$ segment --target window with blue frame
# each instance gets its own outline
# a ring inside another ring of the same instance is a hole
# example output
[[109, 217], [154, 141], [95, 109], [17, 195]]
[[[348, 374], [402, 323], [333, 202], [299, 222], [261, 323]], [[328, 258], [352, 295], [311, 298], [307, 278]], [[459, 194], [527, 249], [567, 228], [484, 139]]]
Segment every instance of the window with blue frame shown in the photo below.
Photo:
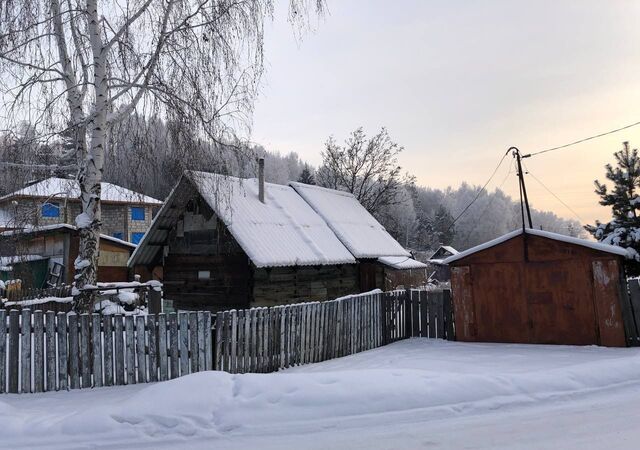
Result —
[[131, 207], [131, 220], [138, 221], [144, 221], [145, 219], [145, 208], [143, 207]]
[[123, 240], [124, 239], [124, 235], [123, 232], [115, 232], [111, 235], [115, 238]]
[[60, 208], [58, 203], [54, 203], [48, 202], [44, 204], [43, 204], [41, 208], [41, 213], [42, 217], [55, 218], [61, 217], [60, 216]]
[[143, 232], [133, 232], [135, 233], [131, 233], [131, 238], [130, 242], [131, 242], [134, 244], [138, 244], [141, 240], [145, 233]]

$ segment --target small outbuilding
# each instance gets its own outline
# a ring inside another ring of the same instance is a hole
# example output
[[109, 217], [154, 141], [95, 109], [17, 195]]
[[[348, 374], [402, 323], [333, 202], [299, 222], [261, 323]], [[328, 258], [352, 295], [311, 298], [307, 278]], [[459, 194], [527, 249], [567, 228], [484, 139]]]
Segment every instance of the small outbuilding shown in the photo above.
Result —
[[458, 254], [459, 252], [451, 246], [441, 245], [430, 257], [428, 261], [429, 273], [429, 279], [440, 282], [446, 282], [450, 281], [451, 275], [449, 266], [443, 262], [445, 259]]
[[[50, 284], [70, 284], [74, 278], [74, 263], [79, 251], [79, 232], [75, 226], [62, 223], [18, 230], [0, 231], [0, 277], [11, 278], [20, 278], [27, 287], [39, 288]], [[128, 277], [127, 262], [137, 245], [101, 233], [97, 276], [99, 282], [109, 282], [126, 281]]]
[[631, 306], [627, 294], [623, 265], [627, 252], [623, 248], [533, 229], [514, 231], [499, 238], [449, 257], [444, 262], [451, 267], [451, 280], [455, 319], [456, 339], [462, 341], [504, 342], [519, 343], [624, 346], [631, 341], [633, 322]]

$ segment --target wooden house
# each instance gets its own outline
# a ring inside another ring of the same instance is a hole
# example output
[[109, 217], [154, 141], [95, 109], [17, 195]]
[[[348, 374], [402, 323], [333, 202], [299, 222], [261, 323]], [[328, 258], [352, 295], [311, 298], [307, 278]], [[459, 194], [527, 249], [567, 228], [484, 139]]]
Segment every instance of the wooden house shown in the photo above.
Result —
[[448, 265], [444, 263], [444, 260], [459, 253], [457, 250], [450, 246], [442, 245], [428, 258], [429, 275], [430, 279], [439, 282], [446, 282], [450, 281], [451, 274], [450, 273], [450, 269]]
[[359, 289], [364, 292], [374, 289], [388, 290], [421, 286], [427, 283], [427, 266], [423, 263], [415, 260], [410, 253], [391, 236], [385, 229], [359, 202], [351, 193], [300, 183], [293, 182], [289, 184], [325, 221], [338, 238], [358, 261]]
[[152, 270], [162, 266], [165, 299], [172, 300], [176, 309], [202, 309], [217, 310], [315, 300], [326, 300], [359, 291], [356, 260], [317, 213], [289, 186], [265, 183], [262, 175], [259, 179], [242, 179], [201, 172], [185, 172], [169, 196], [129, 262], [136, 273], [147, 279]]
[[[18, 278], [23, 280], [25, 286], [38, 288], [44, 286], [46, 280], [53, 276], [51, 281], [62, 284], [69, 284], [73, 281], [74, 273], [74, 262], [78, 255], [79, 247], [79, 233], [75, 226], [67, 224], [56, 224], [22, 230], [5, 231], [0, 233], [0, 261], [5, 260], [1, 266], [6, 269], [6, 278]], [[127, 262], [137, 245], [106, 235], [102, 234], [100, 238], [100, 252], [98, 262], [98, 281], [107, 282], [126, 281], [128, 277], [128, 271]]]
[[477, 341], [521, 343], [626, 346], [626, 336], [632, 336], [633, 319], [627, 294], [623, 266], [626, 250], [620, 247], [606, 245], [539, 230], [528, 229], [514, 231], [497, 239], [447, 258], [444, 262], [450, 265], [452, 274], [451, 282], [455, 317], [456, 339], [463, 341]]

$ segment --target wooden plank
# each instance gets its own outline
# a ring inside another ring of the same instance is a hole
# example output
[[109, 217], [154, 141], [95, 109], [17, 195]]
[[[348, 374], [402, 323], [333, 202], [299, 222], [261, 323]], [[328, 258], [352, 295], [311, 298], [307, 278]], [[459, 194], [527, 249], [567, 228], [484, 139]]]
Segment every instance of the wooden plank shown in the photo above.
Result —
[[427, 291], [419, 291], [420, 307], [420, 323], [421, 321], [420, 329], [421, 327], [420, 336], [423, 337], [428, 337], [428, 295]]
[[245, 311], [241, 309], [237, 311], [237, 341], [236, 345], [237, 349], [236, 360], [236, 373], [244, 373], [244, 328], [245, 330], [244, 317]]
[[192, 311], [188, 313], [189, 321], [189, 339], [190, 355], [189, 353], [190, 361], [190, 373], [194, 373], [198, 372], [198, 358], [199, 354], [198, 339], [198, 327], [197, 312]]
[[197, 366], [196, 371], [203, 371], [207, 370], [206, 367], [205, 354], [206, 350], [205, 341], [205, 314], [202, 310], [197, 313], [197, 345], [198, 351], [197, 362], [198, 362]]
[[115, 371], [115, 385], [125, 385], [125, 357], [124, 332], [124, 327], [123, 316], [119, 314], [115, 314], [113, 319], [114, 321], [114, 355], [115, 359], [114, 363]]
[[70, 366], [68, 363], [68, 342], [67, 338], [68, 334], [67, 319], [67, 314], [63, 312], [58, 312], [56, 324], [57, 332], [58, 378], [58, 390], [68, 390], [68, 377], [70, 370]]
[[113, 315], [102, 315], [103, 338], [104, 346], [103, 352], [104, 358], [104, 386], [112, 386], [114, 382], [114, 373], [113, 350], [113, 329], [112, 325]]
[[[47, 311], [45, 317], [45, 334], [46, 356], [46, 391], [55, 391], [57, 386], [56, 361], [56, 350], [55, 327], [55, 312], [51, 311]], [[0, 376], [0, 389], [4, 388], [4, 375], [3, 372]], [[6, 323], [2, 313], [5, 311], [0, 311], [0, 323]], [[4, 353], [0, 351], [2, 355], [0, 362], [0, 368], [4, 362]], [[4, 339], [0, 336], [0, 345]]]
[[81, 384], [82, 388], [88, 388], [92, 386], [91, 373], [91, 347], [90, 343], [91, 339], [90, 328], [90, 315], [85, 313], [80, 315], [80, 348], [81, 378]]
[[8, 386], [7, 391], [10, 393], [18, 393], [18, 389], [19, 385], [18, 381], [19, 373], [19, 348], [20, 334], [19, 321], [20, 319], [18, 310], [10, 310], [9, 315], [9, 337], [8, 360]]
[[33, 362], [34, 383], [33, 390], [35, 392], [44, 392], [44, 318], [42, 310], [36, 310], [33, 314], [33, 351], [34, 355]]
[[[68, 353], [69, 365], [70, 387], [72, 389], [76, 389], [80, 388], [80, 355], [78, 322], [79, 316], [74, 313], [68, 316], [69, 340], [69, 348]], [[59, 368], [63, 368], [60, 364]]]
[[443, 296], [443, 291], [439, 291], [441, 292], [437, 292], [436, 299], [436, 317], [437, 315], [436, 323], [437, 327], [436, 328], [436, 337], [440, 339], [444, 339], [445, 335], [444, 307]]
[[629, 338], [634, 345], [640, 344], [640, 280], [636, 279], [628, 280], [629, 296], [629, 304], [631, 312], [630, 322], [634, 324], [629, 326], [630, 333], [629, 334]]
[[92, 367], [93, 379], [93, 386], [98, 387], [103, 386], [102, 359], [102, 349], [103, 347], [101, 337], [101, 319], [99, 314], [93, 313], [91, 316], [91, 337], [93, 361]]
[[136, 384], [135, 359], [135, 352], [134, 329], [134, 320], [132, 316], [124, 316], [125, 339], [126, 359], [126, 384]]
[[433, 291], [427, 292], [428, 314], [428, 338], [436, 338], [437, 318], [437, 293]]
[[443, 291], [443, 314], [445, 323], [444, 328], [445, 333], [444, 338], [451, 341], [455, 340], [454, 330], [453, 313], [453, 306], [451, 296], [451, 292], [448, 288]]
[[167, 340], [167, 326], [166, 317], [165, 313], [161, 313], [157, 315], [158, 319], [158, 349], [159, 371], [160, 372], [159, 377], [159, 381], [167, 381], [169, 372], [168, 367]]
[[259, 308], [256, 310], [257, 324], [257, 335], [256, 358], [256, 372], [261, 373], [264, 371], [263, 367], [264, 345], [264, 333], [265, 329], [264, 324], [264, 308]]
[[158, 381], [158, 345], [156, 321], [156, 314], [149, 314], [146, 318], [146, 327], [148, 339], [148, 382], [154, 382]]
[[30, 309], [23, 309], [21, 313], [21, 360], [20, 365], [21, 371], [21, 393], [27, 393], [31, 392], [31, 323], [32, 315]]
[[243, 310], [244, 317], [243, 328], [244, 328], [243, 335], [244, 342], [243, 345], [243, 373], [247, 373], [251, 371], [251, 317], [250, 310]]
[[263, 324], [264, 328], [262, 336], [263, 342], [263, 373], [269, 372], [269, 361], [270, 357], [269, 350], [269, 338], [271, 330], [270, 321], [270, 308], [263, 308]]
[[169, 313], [169, 329], [170, 351], [170, 378], [172, 379], [176, 378], [180, 376], [179, 365], [179, 346], [178, 323], [178, 318], [176, 312]]
[[205, 313], [205, 370], [212, 370], [213, 366], [213, 358], [212, 335], [212, 318], [210, 312], [206, 311]]
[[229, 342], [230, 344], [230, 354], [229, 373], [238, 373], [237, 358], [237, 348], [238, 340], [237, 342], [238, 330], [238, 319], [236, 310], [232, 310], [230, 313], [230, 331], [231, 333]]
[[220, 371], [222, 370], [222, 337], [223, 317], [223, 313], [219, 311], [216, 315], [215, 327], [216, 333], [216, 341], [215, 358], [215, 362], [214, 369]]
[[146, 345], [145, 338], [145, 316], [135, 316], [135, 334], [136, 350], [137, 372], [137, 383], [143, 383], [147, 382], [147, 368], [146, 353], [145, 349]]
[[286, 364], [286, 317], [287, 307], [283, 306], [280, 310], [280, 314], [279, 318], [280, 322], [280, 326], [279, 333], [280, 331], [279, 353], [280, 355], [278, 369], [287, 367]]
[[180, 366], [180, 376], [183, 376], [189, 374], [189, 344], [188, 321], [188, 317], [187, 313], [183, 312], [179, 312], [178, 315], [179, 320], [179, 324]]
[[251, 316], [250, 325], [251, 329], [249, 334], [250, 340], [250, 372], [253, 373], [257, 372], [257, 350], [258, 342], [257, 337], [258, 335], [257, 330], [258, 324], [257, 309], [254, 308], [249, 311]]

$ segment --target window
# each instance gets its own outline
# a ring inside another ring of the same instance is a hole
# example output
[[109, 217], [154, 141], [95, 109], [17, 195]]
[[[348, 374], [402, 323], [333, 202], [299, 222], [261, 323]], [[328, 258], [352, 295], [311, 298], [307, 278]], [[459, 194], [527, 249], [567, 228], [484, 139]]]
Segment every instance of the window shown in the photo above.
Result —
[[60, 217], [60, 208], [58, 203], [46, 203], [42, 205], [41, 212], [42, 217], [48, 217], [55, 218]]
[[135, 244], [138, 244], [141, 240], [145, 233], [143, 232], [133, 232], [135, 233], [131, 233], [131, 239], [130, 241]]
[[210, 275], [210, 271], [200, 270], [202, 271], [198, 271], [198, 279], [201, 280], [207, 280], [211, 278]]
[[143, 207], [131, 207], [131, 220], [140, 221], [144, 221], [145, 219], [145, 208]]
[[123, 232], [115, 232], [111, 235], [115, 238], [123, 240], [124, 239], [124, 235]]

